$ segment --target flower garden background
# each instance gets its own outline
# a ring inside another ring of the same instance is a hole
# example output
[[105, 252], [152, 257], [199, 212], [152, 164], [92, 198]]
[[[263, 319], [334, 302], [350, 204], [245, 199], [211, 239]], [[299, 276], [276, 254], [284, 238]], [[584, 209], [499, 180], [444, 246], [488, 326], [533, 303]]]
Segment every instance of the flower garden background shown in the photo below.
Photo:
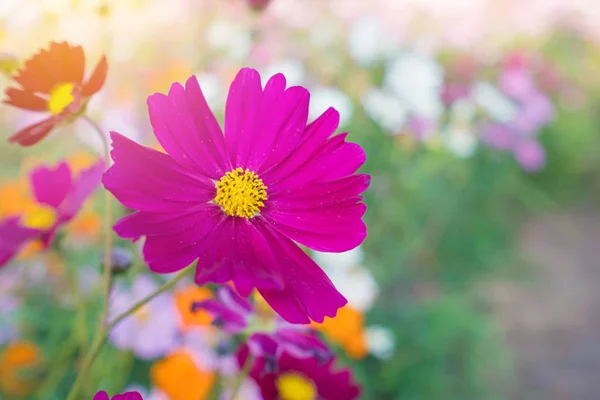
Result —
[[[592, 301], [595, 283], [571, 280], [574, 260], [582, 258], [594, 277], [600, 257], [593, 244], [598, 209], [600, 165], [600, 7], [596, 1], [367, 0], [5, 0], [0, 3], [0, 86], [4, 94], [0, 117], [0, 399], [79, 400], [285, 399], [294, 400], [397, 399], [401, 400], [588, 399], [597, 395], [598, 382], [568, 380], [582, 368], [593, 375], [600, 367], [598, 339], [584, 340], [583, 356], [573, 361], [549, 380], [541, 369], [523, 374], [522, 351], [498, 307], [502, 299], [515, 297], [513, 308], [530, 326], [541, 327], [543, 316], [577, 315], [563, 324], [595, 337], [581, 309]], [[523, 244], [530, 222], [549, 217], [552, 222], [543, 231], [552, 238], [536, 259]], [[545, 299], [536, 288], [548, 280], [546, 264], [558, 265], [563, 274], [540, 309], [528, 313], [526, 299]], [[564, 214], [583, 209], [582, 222], [575, 225]], [[538, 333], [539, 343], [564, 345]]]

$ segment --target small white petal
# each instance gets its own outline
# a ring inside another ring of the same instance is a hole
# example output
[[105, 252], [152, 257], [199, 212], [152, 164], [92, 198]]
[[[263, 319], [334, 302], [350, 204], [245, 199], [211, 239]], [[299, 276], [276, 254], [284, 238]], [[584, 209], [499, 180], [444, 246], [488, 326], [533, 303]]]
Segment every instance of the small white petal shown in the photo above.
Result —
[[330, 107], [336, 108], [340, 115], [340, 127], [345, 126], [352, 116], [353, 112], [353, 104], [349, 97], [342, 91], [333, 87], [317, 87], [311, 91], [309, 115], [309, 120], [314, 120], [318, 117]]
[[499, 89], [487, 82], [479, 82], [474, 86], [472, 95], [476, 104], [478, 105], [495, 120], [499, 122], [508, 122], [513, 119], [518, 111], [517, 106], [512, 101], [502, 94]]
[[367, 348], [372, 355], [380, 359], [388, 359], [393, 356], [395, 348], [395, 337], [393, 332], [389, 328], [379, 325], [374, 325], [366, 327], [365, 333]]

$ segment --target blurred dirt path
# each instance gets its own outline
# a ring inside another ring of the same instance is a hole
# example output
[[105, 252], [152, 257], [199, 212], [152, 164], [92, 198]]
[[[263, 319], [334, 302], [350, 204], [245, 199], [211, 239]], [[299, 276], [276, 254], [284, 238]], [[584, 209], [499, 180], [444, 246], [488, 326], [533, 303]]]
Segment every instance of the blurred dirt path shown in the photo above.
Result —
[[517, 382], [513, 400], [600, 400], [600, 213], [587, 206], [576, 210], [534, 219], [525, 226], [522, 238], [522, 251], [535, 266], [536, 277], [529, 283], [496, 285], [493, 290], [497, 314], [505, 331], [516, 362]]

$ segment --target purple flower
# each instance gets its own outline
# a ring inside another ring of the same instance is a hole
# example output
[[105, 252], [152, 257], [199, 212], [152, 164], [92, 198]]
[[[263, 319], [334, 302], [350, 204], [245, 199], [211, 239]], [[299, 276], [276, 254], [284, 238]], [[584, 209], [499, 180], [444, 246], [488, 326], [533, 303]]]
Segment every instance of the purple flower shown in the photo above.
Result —
[[521, 103], [521, 108], [510, 125], [518, 132], [522, 135], [531, 135], [536, 133], [541, 128], [550, 122], [554, 119], [554, 107], [548, 97], [543, 93], [536, 90]]
[[168, 95], [154, 94], [148, 98], [149, 115], [155, 134], [167, 155], [142, 146], [112, 131], [112, 157], [115, 163], [104, 175], [103, 183], [125, 206], [139, 211], [120, 220], [113, 229], [122, 237], [134, 240], [146, 236], [142, 255], [152, 271], [164, 274], [181, 270], [197, 260], [195, 280], [197, 284], [233, 282], [239, 293], [247, 298], [255, 287], [273, 309], [291, 323], [322, 322], [325, 316], [333, 317], [346, 301], [321, 269], [295, 242], [319, 251], [339, 252], [349, 250], [361, 244], [367, 233], [362, 217], [366, 209], [360, 194], [368, 188], [370, 176], [356, 173], [365, 161], [365, 153], [359, 145], [346, 142], [347, 133], [333, 135], [339, 124], [339, 113], [331, 108], [307, 126], [310, 93], [299, 85], [287, 89], [283, 74], [274, 75], [263, 87], [257, 71], [245, 67], [238, 73], [231, 86], [226, 104], [224, 134], [207, 104], [195, 76], [189, 78], [184, 88], [179, 82], [172, 85]]
[[501, 74], [499, 80], [499, 88], [507, 95], [518, 101], [523, 102], [530, 97], [532, 93], [536, 92], [537, 90], [534, 78], [530, 71], [523, 66], [510, 66], [504, 69]]
[[[360, 395], [360, 387], [353, 381], [350, 370], [344, 369], [338, 371], [334, 370], [334, 359], [322, 364], [316, 358], [297, 358], [288, 353], [283, 353], [277, 362], [276, 372], [266, 373], [263, 365], [255, 362], [250, 374], [260, 387], [263, 400], [294, 399], [348, 400], [357, 399]], [[248, 349], [242, 349], [238, 357], [240, 365], [244, 364], [248, 354]]]
[[251, 303], [237, 294], [232, 288], [224, 285], [217, 290], [215, 299], [205, 300], [194, 305], [211, 313], [215, 319], [213, 323], [221, 327], [224, 331], [234, 334], [248, 331], [252, 332], [247, 339], [247, 346], [254, 357], [266, 360], [265, 368], [274, 368], [277, 360], [283, 352], [287, 352], [298, 358], [315, 358], [322, 362], [328, 361], [335, 354], [318, 337], [315, 331], [309, 328], [290, 324], [284, 321], [278, 320], [275, 316], [266, 322], [264, 317], [259, 316]]
[[41, 239], [46, 248], [50, 246], [58, 229], [63, 225], [72, 220], [83, 205], [84, 201], [91, 195], [99, 184], [105, 167], [104, 162], [100, 161], [83, 172], [74, 180], [69, 167], [64, 161], [60, 163], [54, 168], [43, 166], [37, 167], [30, 176], [32, 189], [36, 202], [36, 206], [28, 210], [25, 215], [18, 217], [12, 217], [0, 222], [0, 267], [7, 263], [27, 242], [36, 239]]
[[40, 232], [38, 230], [24, 227], [20, 225], [20, 217], [13, 217], [0, 221], [0, 268], [6, 264], [12, 259], [27, 242], [34, 239], [39, 236]]
[[[140, 359], [152, 359], [163, 356], [176, 345], [178, 330], [178, 318], [175, 304], [171, 294], [167, 293], [162, 293], [141, 308], [135, 313], [118, 324], [111, 332], [109, 337], [114, 346], [122, 350], [132, 350]], [[134, 304], [157, 290], [158, 286], [151, 276], [145, 275], [139, 275], [135, 279], [130, 290], [117, 286], [112, 293], [111, 302], [110, 317], [114, 318], [128, 309]]]
[[515, 146], [513, 151], [515, 159], [524, 170], [528, 172], [534, 172], [539, 170], [544, 166], [545, 160], [545, 153], [544, 149], [538, 141], [534, 139], [524, 139]]
[[14, 292], [17, 290], [19, 283], [19, 277], [14, 269], [7, 268], [0, 271], [0, 314], [3, 318], [0, 318], [0, 347], [4, 344], [18, 337], [18, 330], [17, 323], [14, 317], [20, 305], [20, 300]]
[[48, 210], [54, 213], [53, 222], [49, 227], [45, 227], [46, 215], [33, 215], [34, 227], [40, 221], [43, 242], [46, 247], [50, 245], [59, 227], [73, 219], [82, 207], [86, 199], [91, 196], [100, 183], [101, 177], [105, 169], [105, 165], [103, 161], [98, 162], [82, 172], [77, 178], [73, 177], [67, 162], [61, 162], [53, 169], [46, 166], [37, 167], [31, 174], [31, 184], [36, 201], [39, 205], [49, 207]]
[[92, 400], [143, 400], [142, 396], [139, 392], [135, 391], [126, 392], [122, 394], [118, 394], [111, 397], [104, 391], [98, 391]]

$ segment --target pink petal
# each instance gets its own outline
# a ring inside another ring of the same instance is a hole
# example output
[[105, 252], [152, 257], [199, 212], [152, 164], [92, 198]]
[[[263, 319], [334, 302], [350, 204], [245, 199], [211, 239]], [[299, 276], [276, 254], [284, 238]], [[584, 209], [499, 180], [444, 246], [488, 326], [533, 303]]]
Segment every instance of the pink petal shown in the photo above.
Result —
[[283, 290], [264, 289], [258, 288], [260, 293], [271, 307], [283, 318], [291, 323], [305, 324], [311, 321], [322, 322], [325, 316], [334, 317], [339, 309], [348, 302], [336, 289], [327, 276], [310, 257], [289, 239], [280, 234], [267, 224], [261, 222], [257, 226], [268, 242], [280, 265], [286, 266], [280, 270], [285, 286]]
[[[223, 217], [223, 213], [218, 206], [211, 204], [206, 204], [201, 207], [197, 208], [193, 214], [188, 215], [187, 221], [178, 220], [164, 221], [148, 226], [150, 229], [144, 234], [147, 235], [143, 250], [144, 259], [152, 271], [159, 273], [169, 273], [177, 271], [186, 267], [199, 257], [201, 253], [205, 251], [203, 244], [205, 237], [218, 226]], [[119, 220], [115, 228], [117, 232], [124, 229]], [[141, 228], [140, 230], [128, 233], [142, 233]], [[166, 234], [161, 234], [159, 229], [163, 229]], [[187, 222], [187, 228], [181, 225]], [[131, 221], [129, 221], [131, 230], [132, 228]]]
[[[271, 116], [265, 120], [270, 122], [263, 127], [268, 135], [269, 130], [274, 138], [273, 143], [263, 142], [263, 150], [268, 156], [264, 162], [260, 167], [259, 172], [266, 171], [284, 160], [297, 148], [303, 137], [304, 130], [306, 126], [308, 115], [310, 94], [304, 87], [295, 86], [286, 90], [279, 106], [275, 109], [271, 111]], [[262, 142], [262, 138], [256, 141]]]
[[43, 166], [38, 167], [34, 169], [31, 175], [31, 185], [37, 202], [45, 204], [54, 208], [58, 208], [65, 199], [71, 187], [71, 172], [67, 163], [62, 162], [53, 169]]
[[63, 117], [62, 115], [55, 115], [27, 127], [21, 130], [9, 138], [8, 141], [12, 143], [16, 142], [25, 147], [33, 146], [46, 137], [55, 126], [60, 123]]
[[241, 218], [226, 217], [223, 221], [206, 239], [202, 245], [203, 250], [198, 262], [195, 280], [197, 284], [202, 285], [208, 282], [221, 284], [231, 280], [240, 294], [246, 298], [254, 288], [283, 289], [280, 267], [281, 263], [275, 256], [271, 249], [271, 245], [257, 228], [259, 217], [249, 220]]
[[180, 83], [175, 83], [171, 86], [168, 96], [157, 93], [149, 97], [147, 102], [152, 126], [159, 142], [170, 156], [182, 166], [205, 176], [216, 180], [222, 177], [230, 168], [228, 160], [224, 158], [225, 154], [223, 136], [214, 116], [208, 106], [195, 77], [191, 77], [186, 84], [186, 90]]
[[23, 227], [19, 225], [19, 217], [13, 217], [0, 222], [0, 267], [6, 264], [21, 248], [26, 242], [35, 238], [40, 234], [41, 231]]
[[244, 148], [240, 149], [241, 145], [252, 138], [257, 138], [258, 132], [256, 132], [257, 127], [256, 120], [261, 101], [262, 92], [260, 76], [256, 70], [248, 68], [244, 68], [239, 71], [230, 87], [226, 103], [224, 132], [227, 149], [234, 168], [241, 166], [238, 162], [238, 152], [243, 157], [248, 155], [248, 149]]
[[347, 251], [357, 246], [366, 238], [367, 230], [362, 218], [366, 210], [360, 195], [368, 187], [370, 179], [368, 175], [361, 174], [346, 177], [332, 182], [322, 183], [316, 183], [285, 192], [277, 192], [266, 202], [265, 206], [261, 211], [262, 216], [278, 231], [289, 238], [310, 248], [319, 251], [336, 252]]
[[[285, 90], [286, 82], [282, 74], [276, 74], [266, 83], [264, 91], [260, 91], [260, 77], [256, 71], [247, 69], [248, 80], [243, 79], [245, 72], [240, 71], [232, 86], [226, 112], [226, 118], [233, 123], [234, 132], [227, 130], [227, 136], [231, 133], [235, 137], [236, 155], [234, 164], [260, 173], [286, 158], [297, 145], [301, 138], [307, 121], [309, 96], [305, 88], [293, 87]], [[257, 104], [248, 104], [257, 93]]]
[[331, 181], [351, 175], [357, 171], [366, 161], [366, 156], [364, 150], [357, 144], [344, 141], [348, 133], [344, 133], [335, 136], [329, 139], [314, 156], [301, 167], [282, 180], [275, 184], [271, 183], [266, 185], [269, 187], [269, 194], [276, 192], [295, 188], [315, 182], [324, 182]]
[[335, 131], [339, 124], [339, 114], [334, 108], [329, 108], [318, 118], [306, 127], [303, 137], [304, 139], [289, 157], [277, 165], [261, 174], [261, 177], [267, 186], [271, 186], [275, 183], [288, 176], [311, 159], [321, 148], [325, 142]]
[[140, 145], [115, 132], [110, 132], [114, 147], [110, 154], [115, 163], [103, 176], [104, 185], [121, 203], [130, 208], [142, 211], [161, 212], [170, 212], [187, 209], [208, 201], [214, 198], [216, 191], [214, 184], [209, 180], [199, 175], [189, 172], [167, 155]]
[[109, 396], [108, 395], [105, 391], [100, 391], [96, 393], [93, 399], [94, 400], [110, 400]]
[[367, 227], [361, 219], [366, 210], [366, 206], [363, 202], [330, 208], [316, 209], [306, 211], [290, 210], [272, 210], [268, 213], [264, 213], [264, 217], [283, 235], [314, 250], [326, 252], [341, 252], [350, 250], [361, 244], [367, 236]]
[[63, 207], [61, 207], [61, 217], [67, 220], [72, 219], [83, 206], [84, 202], [91, 196], [99, 185], [106, 167], [103, 160], [100, 160], [90, 167], [82, 171], [73, 184], [68, 195]]

